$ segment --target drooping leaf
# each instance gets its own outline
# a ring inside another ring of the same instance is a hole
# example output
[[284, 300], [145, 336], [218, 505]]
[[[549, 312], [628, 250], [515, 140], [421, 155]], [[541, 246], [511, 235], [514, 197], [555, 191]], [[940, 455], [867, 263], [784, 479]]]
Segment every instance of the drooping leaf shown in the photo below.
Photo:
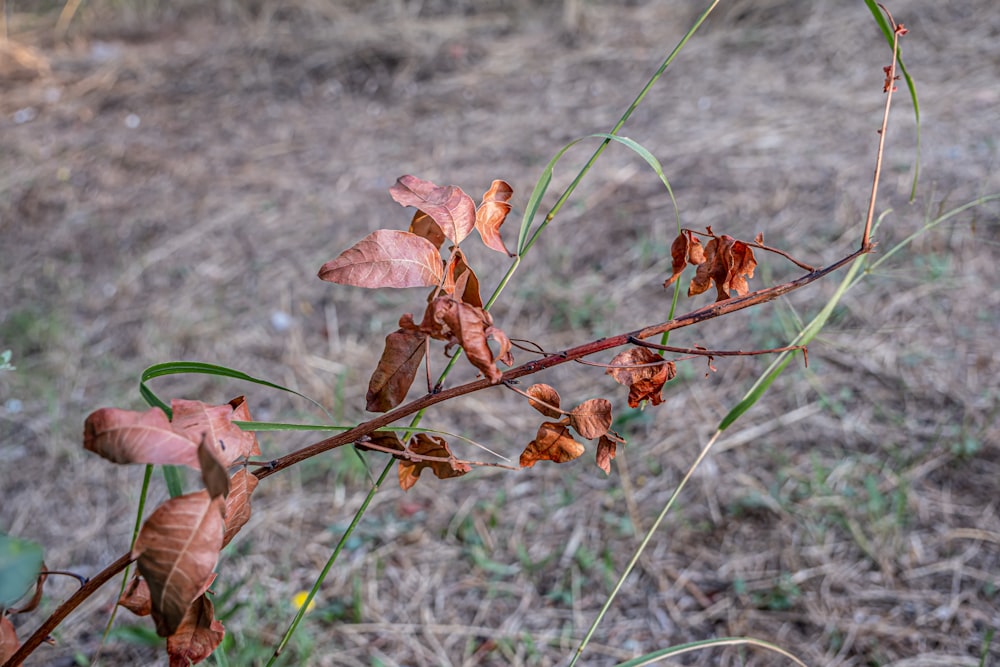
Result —
[[[230, 421], [253, 421], [248, 405], [244, 396], [239, 396], [228, 402], [233, 409], [233, 413], [230, 417]], [[241, 441], [241, 445], [242, 455], [248, 457], [261, 456], [261, 451], [259, 442], [254, 432], [248, 432], [250, 445], [248, 450], [246, 447], [247, 440]]]
[[480, 292], [480, 284], [478, 278], [467, 262], [464, 253], [456, 248], [446, 270], [445, 280], [442, 289], [444, 294], [453, 296], [470, 305], [481, 308], [483, 304]]
[[390, 287], [395, 288], [437, 286], [443, 278], [443, 265], [438, 248], [425, 238], [411, 232], [384, 229], [375, 231], [321, 267], [318, 275], [322, 280], [347, 285], [370, 288]]
[[529, 400], [529, 405], [544, 415], [551, 418], [558, 419], [562, 417], [563, 412], [559, 410], [551, 409], [560, 407], [561, 400], [557, 390], [546, 384], [540, 383], [533, 385], [526, 390], [527, 394], [536, 400]]
[[418, 210], [413, 217], [408, 231], [424, 238], [431, 242], [436, 248], [440, 249], [446, 239], [444, 233], [439, 225], [427, 214], [422, 211]]
[[169, 667], [184, 667], [200, 663], [213, 653], [222, 641], [225, 633], [223, 625], [214, 618], [214, 605], [203, 593], [190, 605], [184, 617], [173, 634], [167, 638], [166, 646], [169, 659]]
[[0, 617], [0, 663], [6, 662], [17, 650], [20, 645], [15, 629], [11, 621], [5, 615]]
[[572, 410], [569, 415], [570, 424], [583, 438], [594, 439], [604, 436], [610, 428], [612, 423], [612, 411], [610, 401], [602, 398], [594, 398], [586, 401]]
[[[496, 361], [500, 361], [509, 366], [513, 364], [510, 341], [503, 331], [493, 326], [492, 316], [481, 308], [469, 305], [451, 297], [438, 297], [429, 303], [421, 322], [418, 326], [409, 314], [404, 315], [399, 322], [401, 328], [407, 331], [423, 333], [435, 339], [447, 341], [451, 345], [460, 345], [471, 363], [477, 368], [494, 384], [500, 381], [502, 373], [496, 366]], [[490, 349], [487, 340], [490, 336], [497, 341], [500, 349], [495, 357]]]
[[229, 480], [228, 471], [216, 457], [217, 451], [210, 443], [207, 436], [203, 436], [202, 442], [199, 446], [198, 451], [199, 462], [201, 469], [203, 482], [210, 497], [225, 496], [229, 494]]
[[[690, 297], [707, 291], [714, 282], [717, 290], [717, 301], [729, 299], [733, 291], [738, 295], [745, 295], [749, 290], [748, 279], [753, 278], [756, 262], [752, 248], [745, 243], [727, 235], [712, 238], [705, 247], [703, 261], [699, 263], [695, 276], [691, 282], [688, 293]], [[689, 250], [689, 257], [694, 261], [693, 255]]]
[[405, 446], [396, 433], [391, 431], [375, 431], [364, 440], [356, 442], [355, 445], [359, 450], [366, 451], [377, 451], [365, 446], [365, 441], [384, 448], [392, 450], [405, 451]]
[[127, 609], [137, 616], [145, 616], [150, 615], [152, 611], [151, 596], [148, 584], [136, 573], [129, 582], [125, 590], [119, 598], [117, 604]]
[[521, 454], [519, 462], [521, 467], [532, 467], [537, 461], [551, 461], [557, 463], [567, 462], [579, 457], [585, 450], [584, 446], [576, 441], [572, 436], [567, 425], [562, 423], [543, 422], [536, 433], [536, 438], [532, 440]]
[[506, 247], [500, 235], [500, 229], [511, 209], [509, 201], [513, 193], [511, 186], [503, 180], [494, 180], [489, 190], [484, 194], [482, 202], [476, 212], [476, 219], [475, 226], [486, 246], [498, 252], [513, 256]]
[[756, 266], [756, 262], [752, 248], [742, 241], [735, 241], [732, 246], [731, 253], [732, 259], [727, 282], [724, 286], [727, 292], [734, 292], [741, 296], [749, 293], [749, 286], [747, 281], [753, 277]]
[[430, 468], [438, 479], [444, 479], [461, 476], [471, 471], [471, 467], [467, 464], [457, 461], [443, 438], [423, 433], [418, 433], [411, 440], [409, 446], [409, 452], [423, 456], [446, 457], [448, 461], [432, 461], [420, 460], [416, 461], [400, 460], [398, 470], [400, 486], [404, 491], [410, 489], [417, 481], [423, 469]]
[[676, 376], [676, 367], [674, 363], [665, 361], [647, 348], [633, 347], [620, 353], [612, 359], [611, 366], [606, 372], [622, 385], [629, 387], [630, 391], [628, 398], [629, 406], [635, 408], [644, 400], [648, 400], [655, 406], [663, 402], [661, 391], [666, 382]]
[[229, 484], [230, 489], [225, 504], [224, 522], [225, 528], [222, 544], [224, 548], [248, 521], [251, 515], [251, 496], [259, 481], [256, 476], [248, 472], [245, 468], [240, 468], [231, 478]]
[[366, 397], [366, 409], [371, 412], [385, 412], [399, 405], [405, 397], [416, 376], [426, 351], [426, 341], [427, 335], [420, 332], [402, 328], [387, 335], [384, 350], [377, 366], [371, 377]]
[[599, 440], [596, 453], [596, 465], [607, 474], [610, 474], [611, 462], [616, 456], [617, 442], [604, 434]]
[[198, 443], [175, 431], [163, 411], [157, 407], [144, 412], [138, 412], [104, 407], [86, 417], [84, 434], [84, 448], [116, 463], [130, 463], [176, 465], [185, 465], [195, 469], [199, 468], [197, 453]]
[[688, 230], [682, 230], [671, 246], [672, 274], [664, 283], [664, 288], [668, 287], [678, 279], [687, 264], [698, 265], [705, 261], [705, 252], [698, 238]]
[[43, 562], [43, 550], [39, 545], [31, 541], [13, 537], [0, 533], [0, 610], [7, 609], [23, 597], [37, 581]]
[[476, 210], [474, 201], [457, 186], [439, 186], [411, 175], [404, 175], [398, 179], [396, 184], [390, 188], [390, 194], [394, 200], [404, 206], [412, 206], [429, 215], [440, 227], [445, 236], [456, 245], [460, 244], [474, 228], [476, 221]]
[[211, 498], [206, 490], [168, 499], [145, 521], [133, 547], [132, 556], [136, 558], [139, 571], [149, 586], [153, 614], [158, 635], [165, 637], [174, 634], [191, 604], [201, 594], [212, 576], [222, 545], [224, 530], [224, 500], [222, 496]]

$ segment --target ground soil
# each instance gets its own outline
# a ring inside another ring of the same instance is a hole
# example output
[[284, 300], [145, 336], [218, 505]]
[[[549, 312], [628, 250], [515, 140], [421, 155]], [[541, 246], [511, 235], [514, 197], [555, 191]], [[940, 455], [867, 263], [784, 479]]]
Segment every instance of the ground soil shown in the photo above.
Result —
[[[319, 282], [318, 266], [374, 229], [409, 223], [386, 191], [402, 173], [463, 187], [476, 198], [498, 177], [514, 185], [515, 218], [504, 232], [509, 244], [535, 181], [551, 155], [575, 138], [609, 130], [702, 8], [694, 2], [290, 2], [252, 4], [94, 3], [81, 10], [64, 36], [54, 34], [56, 15], [7, 3], [9, 37], [0, 55], [0, 350], [10, 349], [17, 371], [0, 371], [0, 529], [44, 544], [48, 567], [92, 575], [127, 550], [143, 471], [113, 466], [81, 450], [84, 416], [102, 405], [141, 409], [136, 378], [150, 364], [183, 358], [223, 364], [296, 389], [327, 405], [338, 424], [362, 421], [367, 378], [400, 314], [422, 310], [418, 292], [376, 293]], [[779, 645], [812, 665], [981, 665], [1000, 660], [1000, 516], [997, 248], [1000, 208], [994, 200], [960, 213], [916, 238], [850, 291], [809, 353], [809, 368], [794, 365], [720, 441], [651, 541], [583, 658], [586, 665], [609, 665], [665, 646], [722, 636], [750, 636]], [[767, 365], [766, 357], [687, 361], [658, 408], [628, 410], [623, 390], [594, 368], [560, 369], [537, 379], [558, 387], [566, 403], [607, 395], [628, 443], [607, 478], [589, 458], [517, 472], [480, 470], [457, 480], [422, 479], [410, 492], [384, 487], [330, 575], [286, 665], [563, 665], [639, 542], [713, 429]], [[863, 2], [733, 1], [718, 8], [622, 130], [661, 160], [686, 226], [764, 239], [818, 266], [856, 248], [868, 202], [889, 51]], [[670, 295], [661, 288], [677, 223], [663, 184], [638, 156], [618, 145], [607, 152], [523, 263], [494, 311], [498, 327], [549, 350], [667, 319]], [[945, 212], [1000, 189], [996, 129], [1000, 120], [1000, 16], [990, 0], [950, 3], [914, 0], [889, 7], [909, 29], [903, 51], [920, 99], [920, 177], [915, 202], [908, 201], [917, 153], [916, 121], [905, 85], [896, 96], [877, 212], [886, 216], [876, 235], [883, 254]], [[263, 661], [290, 619], [292, 595], [311, 585], [369, 487], [355, 454], [339, 452], [267, 479], [255, 495], [254, 518], [223, 556], [216, 588], [230, 636], [230, 665]], [[839, 274], [775, 304], [675, 335], [674, 344], [751, 350], [784, 344], [837, 288]], [[537, 429], [537, 415], [514, 394], [496, 389], [434, 408], [422, 424], [468, 437], [514, 459]], [[245, 393], [257, 420], [330, 421], [307, 403], [258, 386], [192, 376], [155, 381], [159, 395], [221, 402]], [[95, 656], [115, 592], [110, 585], [66, 622], [30, 664], [70, 664]], [[162, 650], [142, 644], [144, 621], [119, 615], [115, 637], [100, 650], [102, 664], [165, 664]], [[734, 647], [699, 650], [671, 664], [782, 665], [773, 653]], [[555, 172], [549, 205], [595, 145], [572, 148]], [[14, 619], [23, 635], [74, 586], [54, 577], [41, 611]], [[765, 257], [753, 287], [793, 278], [798, 269], [777, 257]], [[263, 434], [265, 456], [274, 457], [310, 442], [311, 434]], [[470, 250], [485, 286], [494, 286], [507, 266], [498, 255]], [[166, 494], [157, 475], [151, 493], [154, 503]]]

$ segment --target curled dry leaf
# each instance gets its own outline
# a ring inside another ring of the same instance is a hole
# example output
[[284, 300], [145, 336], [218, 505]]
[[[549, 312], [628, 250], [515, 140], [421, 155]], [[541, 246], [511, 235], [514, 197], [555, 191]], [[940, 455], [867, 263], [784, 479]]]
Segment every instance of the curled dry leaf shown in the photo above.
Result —
[[612, 410], [610, 401], [602, 398], [594, 398], [586, 401], [572, 410], [569, 415], [570, 424], [583, 438], [592, 439], [604, 436], [610, 428], [612, 423]]
[[438, 224], [428, 215], [422, 211], [418, 210], [414, 215], [408, 231], [424, 238], [431, 242], [436, 248], [440, 249], [446, 239], [445, 235]]
[[395, 432], [387, 431], [376, 431], [367, 437], [364, 441], [360, 441], [354, 444], [357, 448], [363, 451], [373, 451], [372, 448], [366, 447], [364, 443], [367, 442], [383, 448], [392, 450], [405, 451], [405, 446]]
[[572, 436], [567, 425], [562, 423], [543, 422], [540, 426], [533, 441], [531, 441], [522, 453], [519, 461], [520, 467], [532, 467], [537, 461], [551, 461], [557, 463], [564, 463], [579, 457], [585, 450], [584, 446], [576, 441]]
[[663, 402], [661, 391], [666, 382], [676, 376], [676, 365], [672, 362], [667, 362], [647, 348], [633, 347], [620, 353], [612, 359], [611, 366], [606, 372], [620, 384], [629, 387], [628, 406], [635, 408], [644, 400], [649, 400], [655, 406]]
[[[500, 361], [509, 366], [513, 364], [510, 341], [503, 331], [493, 326], [492, 316], [481, 308], [475, 307], [450, 297], [438, 297], [429, 303], [421, 322], [418, 326], [407, 313], [398, 321], [402, 330], [425, 334], [435, 339], [447, 341], [449, 345], [461, 345], [470, 362], [477, 368], [494, 384], [500, 381], [502, 373], [496, 366], [496, 361]], [[499, 352], [494, 356], [486, 340], [492, 336], [499, 344]]]
[[174, 633], [167, 638], [166, 647], [169, 660], [169, 667], [186, 667], [203, 661], [210, 656], [223, 640], [225, 632], [223, 625], [214, 618], [214, 605], [203, 593], [189, 607], [187, 612]]
[[541, 383], [532, 385], [525, 392], [530, 396], [529, 405], [544, 415], [551, 418], [558, 419], [562, 417], [563, 411], [558, 409], [560, 406], [561, 400], [557, 390], [546, 384]]
[[443, 438], [423, 433], [418, 433], [410, 440], [409, 451], [422, 456], [428, 456], [448, 458], [444, 461], [432, 461], [422, 460], [412, 461], [401, 458], [398, 469], [400, 487], [405, 491], [410, 489], [417, 481], [423, 469], [430, 468], [438, 479], [443, 479], [461, 476], [471, 471], [471, 467], [465, 463], [457, 461]]
[[511, 209], [509, 201], [513, 193], [511, 186], [503, 180], [494, 180], [489, 190], [484, 194], [482, 202], [476, 212], [475, 226], [484, 244], [491, 249], [508, 255], [513, 256], [506, 247], [500, 235], [500, 229]]
[[5, 662], [16, 652], [20, 645], [14, 626], [7, 616], [4, 615], [0, 617], [0, 663]]
[[698, 238], [690, 230], [682, 230], [671, 246], [672, 274], [664, 283], [664, 288], [668, 287], [679, 278], [687, 264], [696, 265], [702, 264], [705, 260], [705, 251]]
[[139, 412], [110, 408], [102, 408], [89, 415], [85, 421], [84, 438], [84, 448], [116, 463], [129, 463], [175, 465], [185, 465], [195, 469], [199, 468], [196, 442], [175, 431], [163, 411], [156, 407], [144, 412]]
[[413, 330], [400, 329], [387, 335], [384, 350], [377, 366], [371, 377], [366, 397], [366, 409], [371, 412], [385, 412], [399, 405], [405, 397], [415, 378], [426, 351], [426, 334]]
[[259, 479], [244, 468], [242, 468], [232, 475], [229, 485], [230, 489], [225, 503], [224, 518], [225, 529], [222, 544], [224, 548], [248, 521], [251, 515], [251, 495], [257, 486]]
[[395, 288], [437, 286], [443, 278], [443, 264], [438, 248], [425, 238], [410, 232], [395, 230], [377, 230], [322, 266], [318, 274], [321, 279], [335, 283], [368, 288], [390, 287]]
[[[233, 404], [211, 405], [199, 401], [176, 399], [171, 402], [172, 416], [171, 425], [174, 431], [195, 443], [206, 442], [215, 458], [223, 468], [228, 468], [237, 461], [260, 453], [259, 446], [253, 433], [243, 431], [232, 422], [236, 411]], [[241, 397], [234, 400], [242, 415], [249, 417], [249, 411]]]
[[224, 500], [222, 496], [210, 497], [206, 490], [169, 499], [154, 511], [143, 525], [133, 547], [132, 555], [137, 561], [137, 567], [149, 586], [153, 614], [158, 635], [165, 637], [173, 635], [190, 606], [204, 590], [211, 578], [221, 550], [224, 532]]
[[216, 451], [206, 436], [203, 436], [202, 442], [198, 449], [199, 462], [201, 469], [203, 483], [211, 498], [219, 496], [225, 497], [229, 492], [229, 478], [227, 470], [216, 457]]
[[611, 461], [616, 457], [617, 441], [604, 434], [599, 440], [596, 453], [596, 465], [607, 474], [610, 474]]
[[698, 268], [689, 288], [689, 297], [707, 291], [714, 282], [717, 290], [717, 302], [730, 298], [733, 291], [738, 295], [745, 295], [749, 290], [748, 279], [753, 277], [756, 266], [756, 261], [751, 247], [745, 243], [727, 235], [712, 238], [705, 247], [703, 261], [698, 264]]
[[[467, 262], [464, 253], [456, 248], [446, 271], [444, 283], [442, 287], [444, 294], [454, 297], [472, 306], [481, 308], [483, 304], [480, 292], [480, 284], [478, 278]], [[433, 290], [432, 295], [436, 294], [438, 290]]]
[[457, 186], [438, 186], [433, 183], [411, 175], [404, 175], [398, 179], [396, 184], [390, 188], [390, 194], [394, 200], [404, 206], [412, 206], [427, 214], [438, 224], [444, 235], [456, 245], [460, 244], [474, 228], [476, 221], [476, 209], [473, 200]]
[[150, 615], [152, 610], [150, 591], [147, 582], [136, 573], [130, 580], [125, 590], [119, 598], [117, 604], [127, 609], [137, 616], [145, 616]]

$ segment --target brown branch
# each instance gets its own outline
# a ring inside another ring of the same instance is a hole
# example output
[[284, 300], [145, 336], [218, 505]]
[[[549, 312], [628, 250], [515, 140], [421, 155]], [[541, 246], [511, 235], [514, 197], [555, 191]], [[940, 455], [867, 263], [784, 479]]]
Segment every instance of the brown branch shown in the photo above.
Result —
[[808, 346], [800, 345], [788, 346], [769, 349], [748, 351], [738, 350], [713, 350], [702, 348], [687, 348], [656, 344], [636, 339], [628, 341], [632, 344], [652, 349], [671, 352], [679, 354], [714, 357], [719, 356], [751, 356], [798, 350], [806, 351]]
[[446, 457], [427, 455], [415, 453], [408, 449], [400, 450], [366, 441], [358, 444], [362, 449], [377, 451], [392, 455], [395, 459], [406, 460], [417, 462], [421, 461], [434, 462], [444, 462], [452, 464], [464, 464], [476, 467], [495, 467], [515, 471], [521, 468], [496, 462], [486, 462], [466, 460], [460, 459], [456, 457]]

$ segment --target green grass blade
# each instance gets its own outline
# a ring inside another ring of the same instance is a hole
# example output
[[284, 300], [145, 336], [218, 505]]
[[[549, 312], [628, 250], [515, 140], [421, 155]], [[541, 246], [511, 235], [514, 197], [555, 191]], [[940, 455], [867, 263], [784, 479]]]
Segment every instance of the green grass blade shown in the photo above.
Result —
[[805, 663], [791, 653], [776, 645], [762, 640], [746, 637], [724, 637], [687, 643], [653, 652], [618, 664], [616, 667], [641, 667], [652, 664], [663, 658], [672, 657], [708, 648], [713, 648], [729, 646], [753, 646], [766, 649], [783, 656], [801, 667], [808, 667]]
[[[543, 170], [530, 195], [523, 217], [518, 237], [517, 252], [518, 257], [523, 256], [530, 247], [537, 236], [537, 232], [532, 238], [532, 243], [528, 242], [529, 233], [535, 217], [540, 206], [541, 200], [551, 183], [555, 166], [568, 150], [584, 139], [580, 138], [565, 145], [554, 155]], [[553, 214], [546, 215], [546, 221], [542, 223], [543, 227], [550, 220]]]

